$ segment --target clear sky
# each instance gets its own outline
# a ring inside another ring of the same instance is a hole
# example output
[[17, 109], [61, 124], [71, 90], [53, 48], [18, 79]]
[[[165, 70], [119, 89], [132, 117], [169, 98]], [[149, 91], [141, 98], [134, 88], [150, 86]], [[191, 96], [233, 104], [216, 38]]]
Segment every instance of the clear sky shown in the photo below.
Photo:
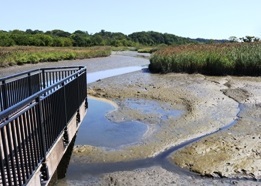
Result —
[[196, 38], [221, 39], [227, 39], [231, 36], [242, 37], [248, 35], [261, 37], [261, 0], [127, 0], [40, 0], [0, 0], [0, 30], [5, 30], [7, 31], [15, 29], [24, 30], [29, 29], [46, 31], [48, 30], [59, 29], [70, 32], [77, 30], [87, 31], [92, 34], [98, 32], [103, 29], [107, 31], [116, 32], [120, 32], [127, 34], [139, 31], [155, 31], [163, 33], [169, 33], [185, 37]]

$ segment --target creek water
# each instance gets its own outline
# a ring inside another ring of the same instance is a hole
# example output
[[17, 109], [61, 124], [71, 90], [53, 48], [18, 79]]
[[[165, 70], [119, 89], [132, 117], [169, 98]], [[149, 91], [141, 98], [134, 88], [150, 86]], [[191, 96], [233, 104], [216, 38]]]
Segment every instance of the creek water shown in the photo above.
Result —
[[[106, 118], [106, 114], [116, 109], [112, 104], [98, 99], [92, 98], [88, 98], [89, 107], [87, 114], [84, 119], [78, 131], [76, 140], [74, 145], [90, 145], [98, 147], [113, 148], [119, 148], [122, 146], [138, 143], [142, 138], [148, 129], [147, 125], [141, 122], [135, 121], [127, 121], [116, 123]], [[124, 102], [124, 106], [129, 108], [138, 110], [141, 113], [145, 115], [148, 114], [158, 114], [161, 120], [165, 120], [171, 117], [174, 118], [181, 116], [184, 112], [180, 110], [176, 110], [170, 107], [170, 105], [164, 104], [163, 108], [158, 102], [149, 100], [135, 99], [129, 99]]]
[[95, 72], [89, 73], [87, 75], [87, 84], [92, 83], [101, 79], [105, 79], [106, 78], [111, 77], [128, 73], [132, 72], [139, 71], [147, 67], [147, 65], [143, 66], [134, 66], [119, 68], [107, 70]]
[[82, 123], [77, 134], [75, 145], [90, 145], [99, 147], [112, 148], [118, 148], [123, 145], [127, 145], [139, 142], [142, 138], [143, 134], [147, 131], [147, 125], [136, 121], [128, 121], [117, 123], [112, 122], [105, 117], [106, 113], [111, 111], [115, 109], [114, 106], [109, 103], [96, 99], [88, 98], [89, 107], [87, 114]]

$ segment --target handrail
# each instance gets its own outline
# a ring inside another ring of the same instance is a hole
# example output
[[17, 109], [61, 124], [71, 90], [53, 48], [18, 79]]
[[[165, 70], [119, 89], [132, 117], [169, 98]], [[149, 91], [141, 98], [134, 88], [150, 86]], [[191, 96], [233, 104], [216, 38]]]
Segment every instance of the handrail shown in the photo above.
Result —
[[[42, 89], [44, 89], [49, 86], [55, 82], [65, 78], [75, 72], [85, 68], [84, 66], [67, 66], [65, 67], [43, 68], [32, 70], [17, 74], [12, 75], [8, 77], [0, 78], [0, 112], [6, 109], [11, 106], [12, 106]], [[59, 71], [59, 74], [55, 73]], [[64, 74], [60, 74], [61, 71]]]
[[6, 81], [6, 80], [14, 78], [25, 75], [29, 73], [33, 73], [34, 72], [39, 71], [39, 69], [35, 69], [35, 70], [26, 71], [21, 73], [14, 74], [6, 77], [0, 78], [0, 83], [2, 81]]
[[[11, 185], [22, 185], [27, 184], [36, 169], [41, 168], [41, 180], [45, 181], [49, 179], [45, 160], [47, 155], [58, 139], [62, 137], [64, 145], [68, 145], [67, 125], [77, 114], [76, 122], [78, 122], [79, 109], [84, 102], [87, 106], [87, 92], [86, 67], [80, 66], [67, 67], [45, 68], [24, 72], [0, 79], [0, 81], [10, 81], [9, 84], [0, 84], [0, 97], [7, 99], [5, 103], [8, 107], [1, 111], [0, 106], [0, 185], [8, 186]], [[26, 76], [34, 73], [34, 77]], [[25, 95], [19, 97], [20, 93]], [[0, 99], [0, 104], [4, 103]], [[19, 84], [21, 81], [22, 85]]]
[[50, 67], [42, 68], [31, 70], [26, 71], [21, 73], [14, 74], [9, 76], [0, 78], [0, 82], [6, 80], [20, 76], [25, 75], [29, 73], [32, 73], [38, 71], [42, 71], [43, 69], [47, 70], [51, 70], [58, 69], [56, 70], [60, 69], [58, 70], [62, 69], [66, 69], [75, 68], [73, 69], [77, 68], [81, 69], [82, 68], [87, 68], [84, 66], [64, 66], [62, 67]]
[[[59, 85], [66, 82], [68, 80], [76, 75], [81, 73], [87, 70], [86, 69], [84, 66], [84, 68], [77, 72], [58, 82], [34, 94], [20, 102], [6, 109], [1, 112], [0, 113], [0, 121], [4, 118], [13, 113], [17, 110], [17, 107], [23, 107], [32, 102], [33, 100], [42, 95], [45, 93], [46, 93], [54, 88]], [[1, 127], [1, 122], [0, 125]], [[58, 69], [57, 67], [56, 69]]]

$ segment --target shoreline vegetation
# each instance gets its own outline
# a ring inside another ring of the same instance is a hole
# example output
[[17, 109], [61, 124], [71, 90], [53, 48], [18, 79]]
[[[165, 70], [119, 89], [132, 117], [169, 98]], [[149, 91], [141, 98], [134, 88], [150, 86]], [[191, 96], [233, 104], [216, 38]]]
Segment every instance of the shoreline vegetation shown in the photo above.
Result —
[[155, 52], [152, 56], [150, 60], [149, 68], [151, 72], [156, 73], [167, 73], [174, 72], [183, 73], [181, 72], [190, 73], [199, 73], [207, 75], [216, 75], [221, 76], [225, 75], [256, 76], [261, 76], [261, 42], [254, 42], [252, 43], [235, 43], [213, 44], [206, 44], [196, 45], [192, 44], [188, 45], [174, 46], [166, 47]]
[[135, 32], [128, 35], [118, 32], [111, 32], [103, 30], [94, 34], [90, 34], [86, 31], [82, 31], [78, 30], [72, 33], [66, 32], [58, 29], [44, 32], [39, 30], [34, 30], [28, 29], [25, 31], [18, 30], [6, 31], [0, 30], [0, 67], [16, 65], [22, 65], [28, 63], [32, 64], [42, 62], [49, 62], [65, 60], [84, 59], [88, 58], [103, 57], [111, 55], [111, 51], [116, 51], [131, 50], [140, 53], [149, 53], [153, 54], [150, 59], [150, 63], [149, 68], [152, 73], [168, 73], [172, 72], [181, 73], [198, 73], [206, 75], [215, 75], [222, 76], [226, 75], [247, 76], [260, 76], [261, 72], [261, 43], [260, 39], [253, 36], [246, 36], [242, 38], [230, 37], [229, 40], [215, 40], [198, 38], [194, 39], [177, 36], [173, 34], [154, 32], [155, 31], [141, 32]]
[[69, 60], [82, 59], [100, 57], [105, 57], [111, 55], [111, 47], [44, 47], [24, 46], [15, 46], [11, 47], [0, 47], [0, 67], [5, 67], [15, 65], [21, 65], [26, 64], [28, 63], [33, 64], [41, 62], [54, 62], [62, 60]]

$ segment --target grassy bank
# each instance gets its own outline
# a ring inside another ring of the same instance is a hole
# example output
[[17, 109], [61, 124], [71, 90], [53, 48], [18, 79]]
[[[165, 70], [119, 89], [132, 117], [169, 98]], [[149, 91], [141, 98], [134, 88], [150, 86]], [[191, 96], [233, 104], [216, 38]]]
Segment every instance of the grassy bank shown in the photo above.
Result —
[[193, 73], [200, 73], [210, 75], [242, 75], [257, 76], [261, 75], [261, 45], [260, 41], [255, 43], [240, 43], [222, 44], [218, 44], [190, 45], [186, 45], [174, 47], [167, 47], [162, 49], [155, 52], [151, 58], [149, 67], [151, 72], [158, 73], [180, 72]]
[[20, 47], [0, 47], [0, 67], [8, 66], [17, 64], [20, 65], [27, 63], [50, 62], [64, 60], [83, 59], [87, 58], [102, 57], [109, 56], [111, 53], [111, 48], [109, 47], [87, 47], [89, 48], [84, 47], [80, 48], [81, 47], [67, 47], [69, 48], [63, 47], [64, 48], [58, 47], [30, 47], [22, 46], [24, 47], [18, 46]]

